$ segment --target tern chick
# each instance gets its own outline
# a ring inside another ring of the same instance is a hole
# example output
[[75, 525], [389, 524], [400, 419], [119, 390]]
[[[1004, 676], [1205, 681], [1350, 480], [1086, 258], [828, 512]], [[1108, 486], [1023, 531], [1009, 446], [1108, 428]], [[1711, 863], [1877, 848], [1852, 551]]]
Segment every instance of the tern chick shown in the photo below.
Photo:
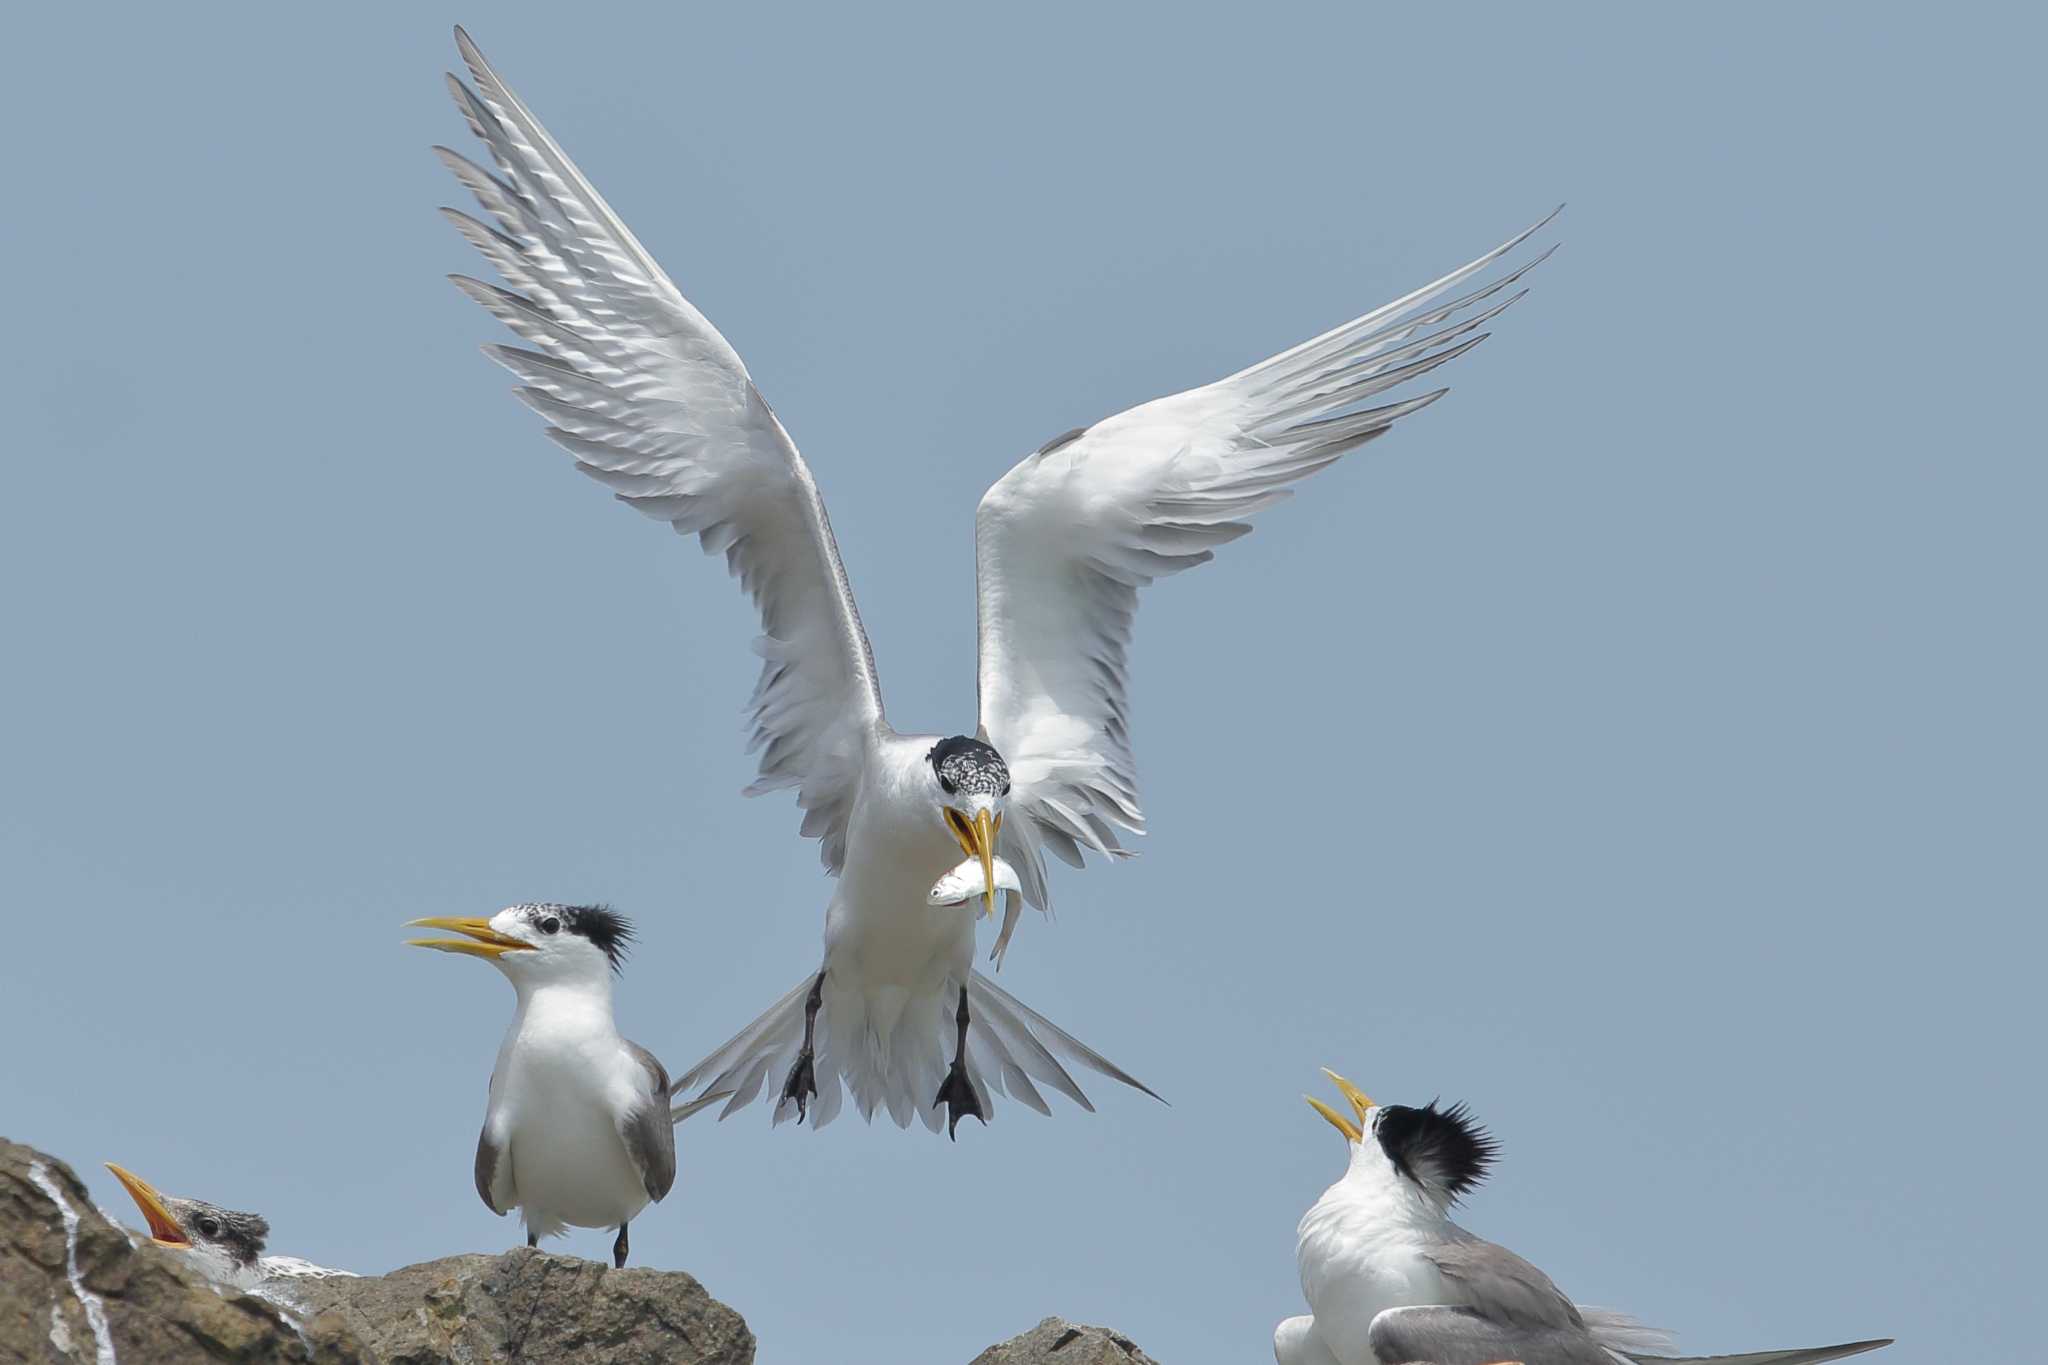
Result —
[[352, 1273], [322, 1267], [296, 1257], [263, 1255], [270, 1231], [267, 1220], [258, 1214], [226, 1209], [208, 1202], [164, 1195], [144, 1179], [112, 1162], [105, 1164], [141, 1210], [154, 1244], [190, 1254], [195, 1265], [214, 1283], [246, 1291], [262, 1291], [284, 1280], [348, 1276]]

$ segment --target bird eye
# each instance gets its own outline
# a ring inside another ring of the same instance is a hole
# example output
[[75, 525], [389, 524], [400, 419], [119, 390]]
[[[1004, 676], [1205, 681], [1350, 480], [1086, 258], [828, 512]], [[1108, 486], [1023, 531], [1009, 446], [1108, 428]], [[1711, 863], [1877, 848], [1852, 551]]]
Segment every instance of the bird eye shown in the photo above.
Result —
[[942, 772], [938, 777], [939, 782], [943, 790], [949, 795], [957, 793], [957, 784]]
[[217, 1220], [210, 1217], [203, 1217], [198, 1222], [198, 1231], [203, 1235], [209, 1237], [217, 1236], [220, 1230]]
[[558, 918], [551, 916], [542, 920], [539, 925], [540, 930], [545, 934], [554, 935], [560, 928], [560, 922]]
[[1006, 797], [1010, 794], [1011, 788], [1010, 780], [1006, 779], [1002, 788], [1001, 794]]

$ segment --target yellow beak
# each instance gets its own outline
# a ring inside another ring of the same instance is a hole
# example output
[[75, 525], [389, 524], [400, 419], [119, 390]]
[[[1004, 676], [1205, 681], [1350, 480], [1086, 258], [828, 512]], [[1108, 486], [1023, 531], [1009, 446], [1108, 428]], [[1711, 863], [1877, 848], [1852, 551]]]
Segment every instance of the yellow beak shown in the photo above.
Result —
[[494, 960], [509, 952], [533, 949], [533, 945], [493, 930], [487, 920], [479, 918], [430, 917], [410, 921], [407, 927], [421, 927], [445, 930], [465, 935], [473, 941], [445, 939], [411, 939], [406, 941], [411, 945]]
[[118, 1165], [108, 1162], [107, 1168], [125, 1188], [147, 1221], [152, 1238], [158, 1245], [187, 1250], [192, 1244], [168, 1209], [162, 1197], [149, 1183]]
[[1355, 1120], [1346, 1117], [1322, 1101], [1310, 1096], [1304, 1096], [1308, 1103], [1352, 1143], [1359, 1143], [1362, 1139], [1367, 1112], [1375, 1103], [1351, 1081], [1324, 1067], [1324, 1072], [1347, 1099], [1355, 1115]]
[[946, 811], [947, 822], [957, 842], [968, 856], [978, 858], [984, 875], [984, 917], [993, 915], [997, 890], [994, 875], [995, 846], [1003, 817], [984, 808], [977, 811], [971, 822], [960, 812], [949, 807]]

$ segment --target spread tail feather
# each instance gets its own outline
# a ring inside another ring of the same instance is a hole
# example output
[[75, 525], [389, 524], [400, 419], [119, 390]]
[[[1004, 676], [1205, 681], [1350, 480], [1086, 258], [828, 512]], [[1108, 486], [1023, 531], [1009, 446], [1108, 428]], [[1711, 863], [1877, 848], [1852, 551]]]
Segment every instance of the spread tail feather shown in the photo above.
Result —
[[[950, 1057], [959, 984], [949, 979], [940, 990], [909, 997], [900, 991], [858, 992], [839, 986], [828, 970], [814, 1040], [814, 1068], [819, 1092], [810, 1100], [809, 1121], [821, 1128], [838, 1114], [846, 1091], [863, 1117], [871, 1121], [878, 1107], [905, 1128], [914, 1116], [936, 1132], [944, 1123], [943, 1109], [933, 1106]], [[1147, 1086], [977, 972], [970, 975], [967, 1070], [992, 1118], [992, 1095], [1006, 1095], [1045, 1115], [1052, 1110], [1040, 1086], [1048, 1087], [1088, 1110], [1095, 1108], [1069, 1071], [1069, 1064], [1092, 1071], [1158, 1098]], [[730, 1096], [718, 1116], [721, 1120], [753, 1102], [771, 1084], [775, 1123], [796, 1116], [796, 1103], [781, 1097], [781, 1087], [802, 1043], [804, 1004], [814, 978], [807, 976], [751, 1023], [676, 1081], [672, 1093], [706, 1092], [671, 1110], [676, 1122], [722, 1096]]]
[[1873, 1339], [1822, 1347], [1782, 1349], [1741, 1354], [1689, 1357], [1642, 1355], [1624, 1351], [1628, 1358], [1640, 1365], [1813, 1365], [1872, 1350], [1891, 1344], [1893, 1339]]

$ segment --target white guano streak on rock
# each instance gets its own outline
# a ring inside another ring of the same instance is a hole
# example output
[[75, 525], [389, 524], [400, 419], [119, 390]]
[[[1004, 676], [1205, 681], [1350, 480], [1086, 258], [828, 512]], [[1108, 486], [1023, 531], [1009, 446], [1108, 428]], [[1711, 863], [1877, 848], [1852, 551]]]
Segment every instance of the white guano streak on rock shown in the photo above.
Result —
[[[98, 1296], [85, 1288], [77, 1259], [79, 1217], [40, 1161], [31, 1163], [29, 1173], [31, 1180], [50, 1197], [59, 1209], [65, 1226], [67, 1275], [73, 1291], [81, 1305], [95, 1340], [97, 1365], [117, 1365], [117, 1359], [103, 1303]], [[71, 1345], [68, 1332], [53, 1309], [52, 1344], [68, 1355]]]

